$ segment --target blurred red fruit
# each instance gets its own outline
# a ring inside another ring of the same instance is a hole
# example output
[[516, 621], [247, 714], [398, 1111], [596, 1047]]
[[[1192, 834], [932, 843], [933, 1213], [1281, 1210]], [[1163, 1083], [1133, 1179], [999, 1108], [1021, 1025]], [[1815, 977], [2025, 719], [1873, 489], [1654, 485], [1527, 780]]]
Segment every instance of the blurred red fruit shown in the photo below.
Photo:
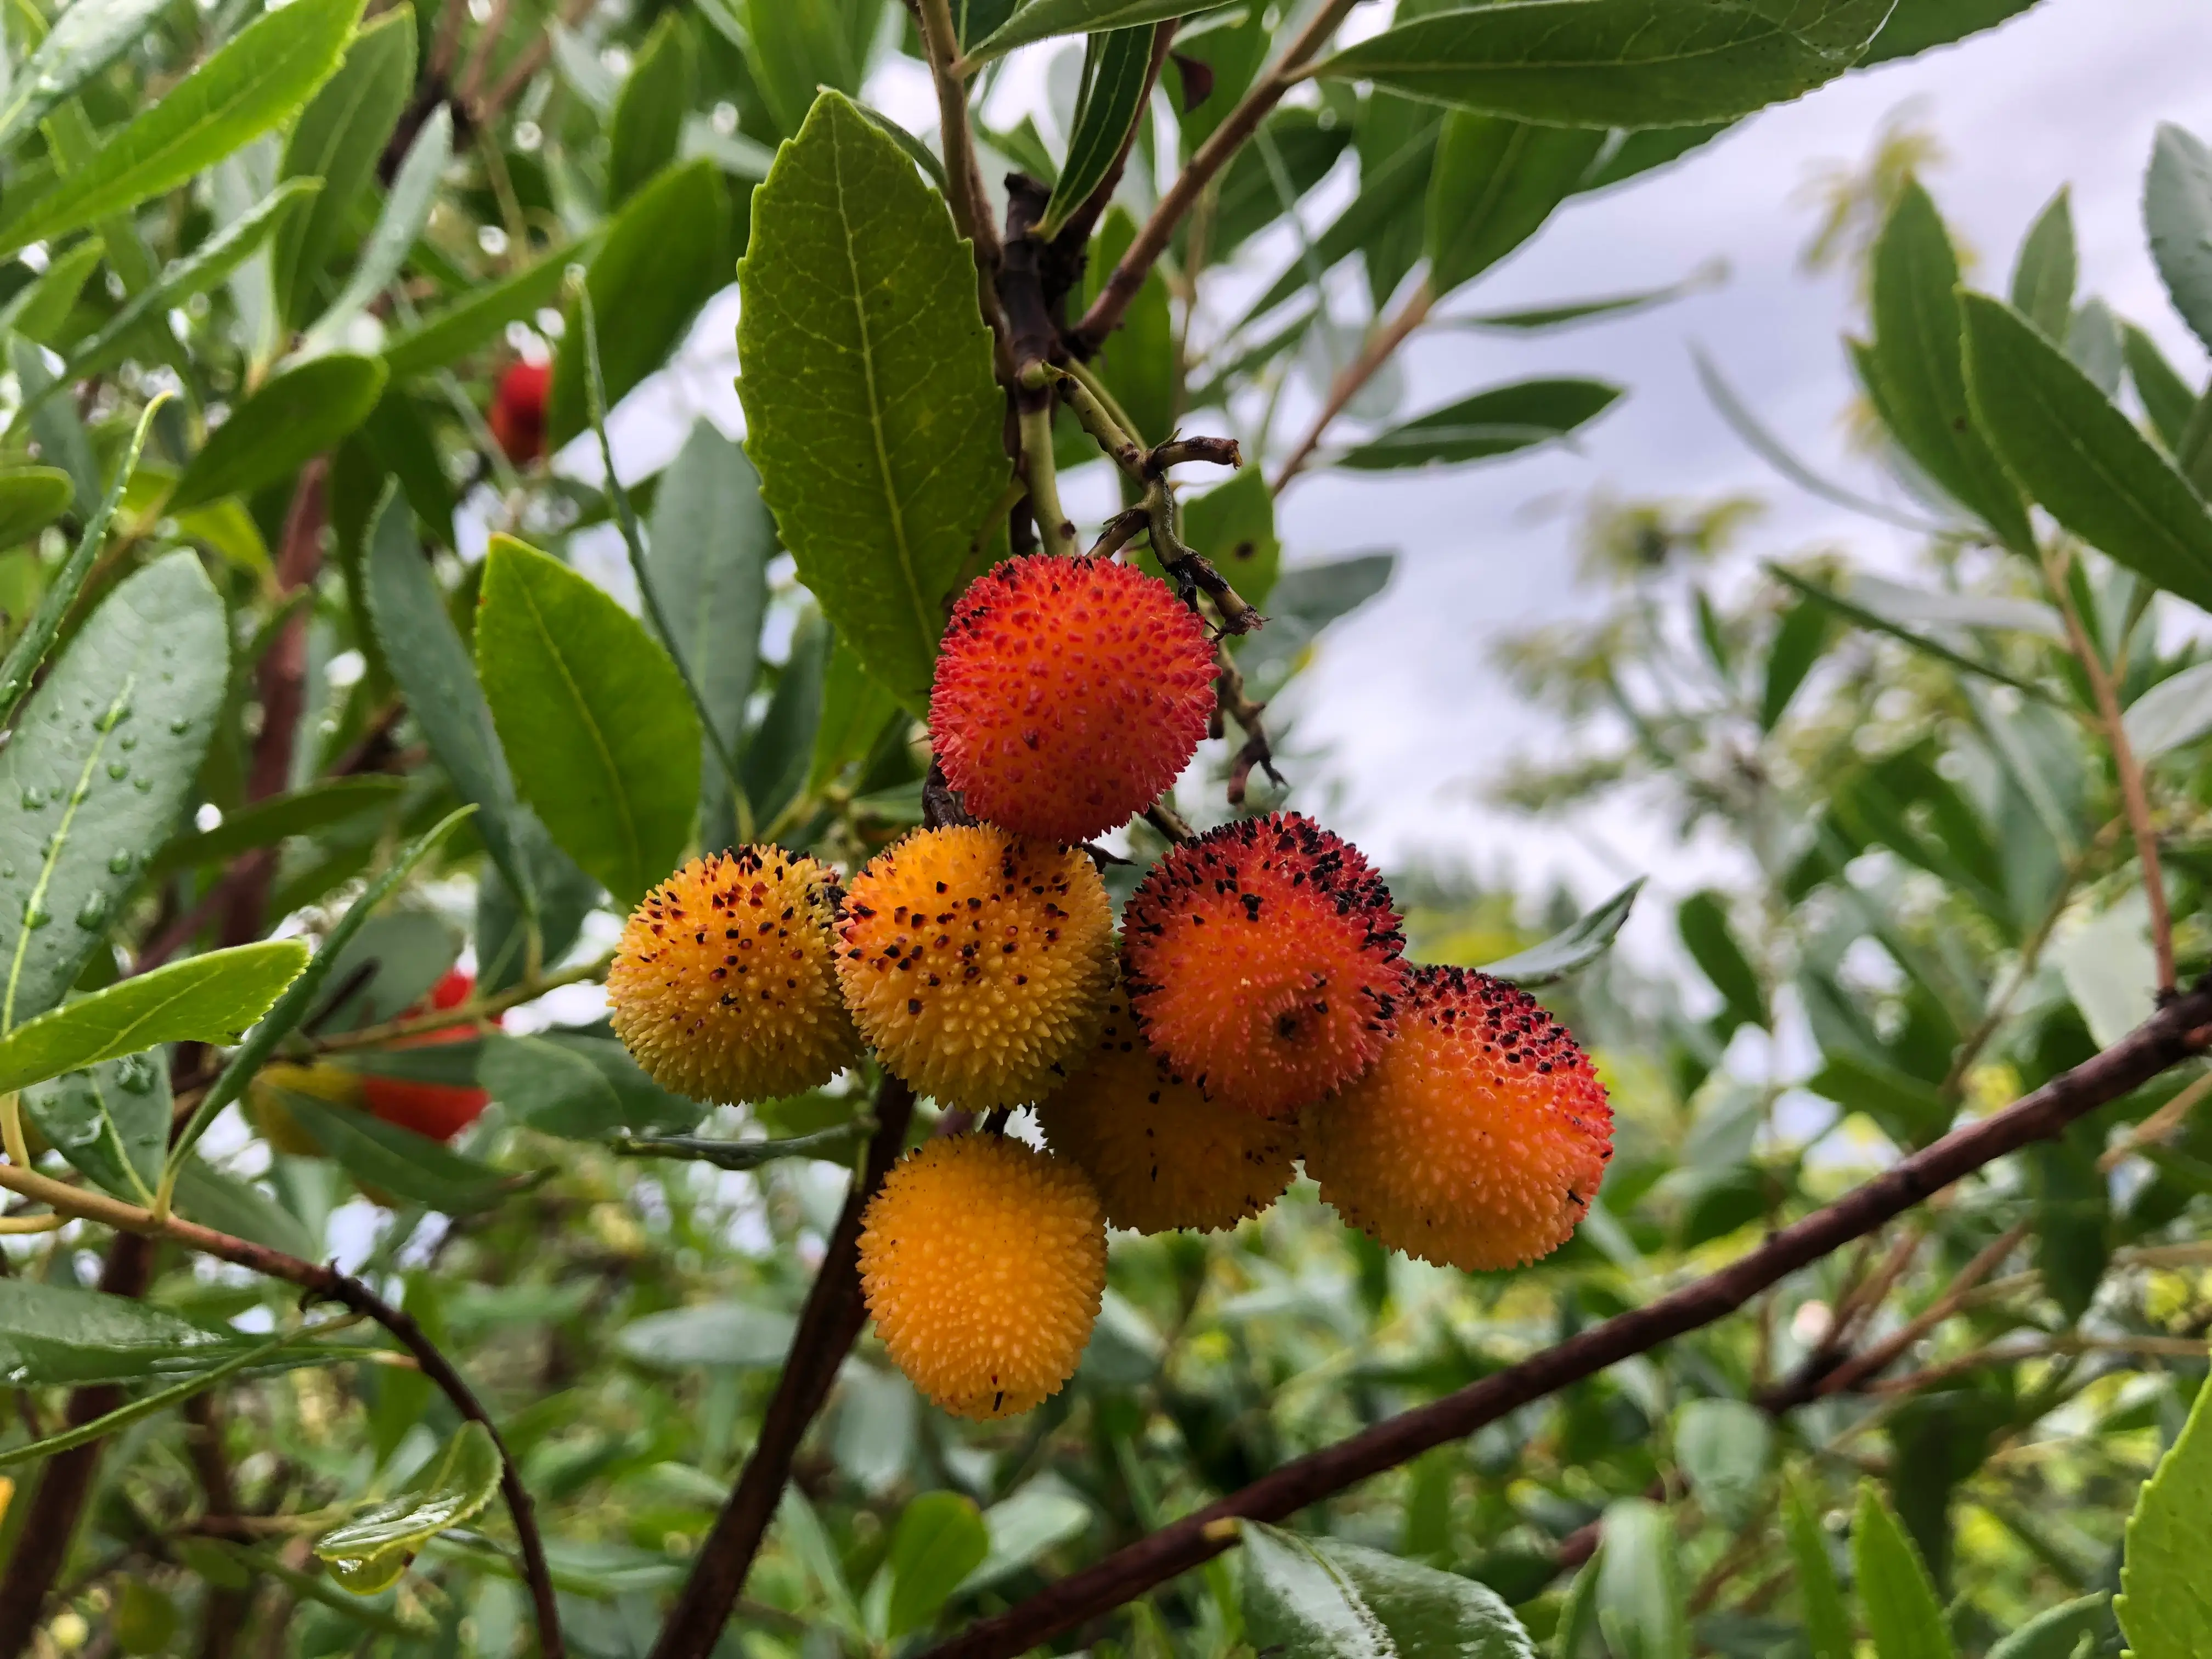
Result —
[[489, 414], [489, 430], [511, 462], [524, 466], [539, 458], [544, 449], [546, 409], [551, 376], [550, 363], [516, 362], [505, 370], [494, 392]]
[[[478, 1117], [488, 1102], [487, 1091], [475, 1086], [425, 1082], [363, 1073], [361, 1078], [362, 1104], [380, 1120], [441, 1141], [449, 1140]], [[408, 1017], [458, 1007], [473, 991], [473, 976], [457, 969], [447, 972], [424, 1002], [410, 1010]], [[469, 1042], [477, 1034], [474, 1026], [465, 1024], [398, 1040], [390, 1046], [400, 1048]]]

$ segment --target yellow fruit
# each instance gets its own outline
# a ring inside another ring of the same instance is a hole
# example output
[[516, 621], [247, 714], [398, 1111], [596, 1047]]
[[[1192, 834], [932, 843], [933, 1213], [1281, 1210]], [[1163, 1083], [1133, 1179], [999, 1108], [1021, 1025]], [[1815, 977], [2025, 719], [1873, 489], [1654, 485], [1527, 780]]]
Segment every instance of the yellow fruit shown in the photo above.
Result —
[[861, 1031], [895, 1074], [945, 1104], [978, 1111], [1033, 1103], [1052, 1089], [1094, 1036], [1116, 969], [1111, 907], [1095, 866], [1084, 852], [979, 825], [921, 830], [878, 855], [854, 878], [841, 911], [837, 969], [848, 1006]]
[[273, 1150], [294, 1157], [323, 1158], [324, 1148], [301, 1124], [283, 1103], [283, 1093], [300, 1094], [335, 1107], [361, 1109], [364, 1100], [360, 1075], [332, 1065], [300, 1065], [279, 1062], [263, 1066], [246, 1086], [245, 1103], [246, 1113]]
[[1573, 1037], [1526, 993], [1489, 976], [1455, 968], [1417, 968], [1398, 1010], [1397, 1032], [1374, 1066], [1353, 1084], [1304, 1114], [1304, 1167], [1342, 1218], [1386, 1246], [1440, 1265], [1474, 1270], [1515, 1267], [1547, 1255], [1571, 1236], [1597, 1191], [1611, 1152], [1612, 1114], [1603, 1086]]
[[1089, 1063], [1036, 1109], [1038, 1120], [1050, 1149], [1078, 1164], [1092, 1179], [1111, 1225], [1152, 1234], [1177, 1229], [1223, 1230], [1263, 1211], [1283, 1194], [1293, 1176], [1298, 1142], [1294, 1121], [1272, 1120], [1214, 1101], [1170, 1070], [1145, 1043], [1122, 993], [1115, 991]]
[[1089, 1180], [1072, 1164], [995, 1133], [977, 1133], [931, 1140], [902, 1158], [865, 1211], [858, 1251], [866, 1304], [890, 1357], [919, 1389], [950, 1413], [971, 1419], [1000, 1418], [1024, 1413], [1060, 1389], [1077, 1367], [1100, 1309], [1106, 1270], [1106, 1222]]
[[774, 847], [747, 847], [690, 861], [645, 896], [629, 919], [607, 980], [613, 1028], [642, 1069], [672, 1091], [706, 1102], [740, 1102], [793, 1095], [826, 1082], [857, 1056], [858, 1040], [839, 996], [830, 959], [835, 872], [813, 860]]

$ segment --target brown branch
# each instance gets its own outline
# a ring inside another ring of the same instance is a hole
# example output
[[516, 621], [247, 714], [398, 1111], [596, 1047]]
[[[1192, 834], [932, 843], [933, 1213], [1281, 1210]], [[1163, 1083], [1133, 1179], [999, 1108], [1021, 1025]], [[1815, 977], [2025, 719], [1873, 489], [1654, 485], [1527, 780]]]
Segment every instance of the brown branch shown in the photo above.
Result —
[[1137, 112], [1109, 168], [1088, 197], [1066, 220], [1049, 246], [1047, 262], [1046, 296], [1056, 305], [1079, 282], [1092, 233], [1118, 190], [1130, 155], [1146, 124], [1152, 94], [1168, 58], [1178, 21], [1170, 19], [1157, 23]]
[[694, 1567], [652, 1651], [652, 1659], [702, 1659], [715, 1650], [785, 1490], [799, 1441], [825, 1402], [842, 1364], [866, 1322], [857, 1266], [861, 1213], [902, 1150], [915, 1098], [911, 1089], [886, 1073], [872, 1108], [878, 1123], [861, 1170], [854, 1181], [799, 1317], [787, 1358], [750, 1456], [696, 1559]]
[[1241, 807], [1246, 798], [1250, 773], [1256, 766], [1280, 788], [1285, 781], [1275, 766], [1271, 742], [1262, 719], [1266, 704], [1251, 700], [1246, 692], [1242, 672], [1224, 641], [1218, 645], [1217, 707], [1213, 718], [1213, 737], [1223, 736], [1224, 719], [1234, 720], [1245, 734], [1245, 740], [1232, 757], [1225, 795], [1230, 806]]
[[1072, 334], [1072, 344], [1084, 356], [1094, 352], [1115, 329], [1179, 225], [1206, 189], [1299, 77], [1298, 71], [1321, 50], [1357, 0], [1328, 0], [1313, 20], [1194, 155], [1148, 219]]
[[1914, 1343], [1958, 1310], [1968, 1294], [1996, 1268], [2027, 1234], [2030, 1224], [2022, 1222], [2008, 1230], [1978, 1255], [1962, 1269], [1942, 1295], [1893, 1333], [1832, 1369], [1813, 1386], [1814, 1397], [1822, 1397], [1857, 1389], [1884, 1370]]
[[1336, 377], [1324, 402], [1310, 428], [1273, 481], [1272, 489], [1278, 494], [1301, 471], [1322, 442], [1330, 425], [1431, 312], [1436, 295], [1425, 276], [1409, 295], [1399, 312], [1369, 338], [1358, 356]]
[[[490, 91], [479, 100], [471, 100], [465, 112], [477, 128], [486, 128], [550, 61], [554, 46], [550, 24], [512, 63]], [[564, 27], [575, 28], [592, 9], [597, 0], [565, 0], [560, 9], [560, 21]]]
[[915, 13], [938, 104], [947, 200], [958, 233], [969, 241], [978, 276], [978, 301], [999, 349], [1002, 380], [1016, 362], [1008, 356], [1008, 330], [996, 289], [1001, 250], [982, 180], [969, 120], [966, 85], [956, 68], [959, 46], [948, 0], [918, 0]]
[[[234, 1521], [240, 1512], [223, 1443], [224, 1418], [219, 1401], [213, 1394], [202, 1394], [185, 1401], [181, 1410], [186, 1424], [186, 1450], [203, 1487], [206, 1503], [204, 1519], [210, 1522]], [[208, 1585], [202, 1610], [199, 1659], [230, 1659], [252, 1605], [252, 1586], [250, 1583], [234, 1589]]]
[[1773, 1284], [1899, 1216], [1994, 1159], [2060, 1133], [2070, 1122], [2203, 1050], [2212, 1040], [2212, 979], [2170, 1001], [2127, 1038], [2003, 1110], [1958, 1129], [1832, 1203], [1783, 1230], [1728, 1267], [1587, 1330], [1512, 1367], [1286, 1465], [1240, 1491], [1150, 1534], [931, 1650], [931, 1659], [1009, 1659], [1126, 1602], [1230, 1547], [1239, 1517], [1275, 1522], [1437, 1445], [1465, 1437], [1525, 1405], [1729, 1315]]

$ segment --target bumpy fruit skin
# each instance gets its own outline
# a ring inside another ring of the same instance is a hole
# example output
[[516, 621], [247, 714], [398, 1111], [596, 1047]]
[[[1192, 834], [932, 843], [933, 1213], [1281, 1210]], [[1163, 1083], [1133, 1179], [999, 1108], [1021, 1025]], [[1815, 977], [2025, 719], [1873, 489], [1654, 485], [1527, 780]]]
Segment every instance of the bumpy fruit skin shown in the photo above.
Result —
[[510, 461], [524, 466], [538, 459], [544, 451], [548, 399], [552, 375], [550, 364], [516, 362], [506, 370], [495, 386], [487, 418], [488, 427]]
[[836, 877], [830, 867], [778, 848], [750, 846], [690, 861], [645, 896], [628, 920], [607, 981], [613, 1029], [644, 1070], [667, 1088], [702, 1101], [738, 1102], [787, 1096], [824, 1083], [858, 1056], [858, 1039], [839, 996], [830, 957]]
[[945, 1104], [979, 1111], [1033, 1103], [1055, 1087], [1097, 1031], [1115, 971], [1111, 906], [1093, 862], [1079, 850], [1016, 836], [993, 825], [920, 830], [878, 854], [854, 878], [842, 909], [836, 966], [847, 1001], [864, 1036], [896, 1076]]
[[1024, 835], [1078, 842], [1120, 825], [1152, 803], [1172, 784], [1205, 737], [1214, 702], [1215, 657], [1202, 623], [1161, 580], [1109, 559], [1031, 555], [1003, 562], [964, 590], [945, 634], [933, 680], [929, 721], [933, 749], [947, 777], [975, 814]]
[[1210, 1098], [1271, 1117], [1288, 1115], [1359, 1075], [1383, 1048], [1406, 976], [1402, 932], [1387, 890], [1358, 849], [1297, 813], [1279, 813], [1224, 825], [1168, 854], [1146, 877], [1125, 908], [1125, 968], [1132, 1003], [1152, 1048]]
[[1294, 1121], [1267, 1118], [1210, 1100], [1164, 1065], [1143, 1039], [1122, 992], [1115, 991], [1089, 1062], [1036, 1109], [1048, 1147], [1082, 1168], [1097, 1188], [1110, 1225], [1150, 1234], [1181, 1229], [1220, 1231], [1261, 1212], [1285, 1192], [1295, 1172], [1298, 1139]]
[[[436, 1140], [447, 1141], [475, 1121], [488, 1103], [488, 1092], [472, 1085], [442, 1084], [364, 1073], [359, 1079], [360, 1104], [379, 1119]], [[455, 969], [445, 975], [425, 1003], [408, 1011], [410, 1016], [457, 1007], [467, 1000], [475, 988], [472, 975]], [[397, 1040], [392, 1048], [432, 1046], [472, 1041], [477, 1034], [473, 1026], [464, 1024]]]
[[1304, 1121], [1305, 1168], [1341, 1218], [1389, 1247], [1438, 1265], [1476, 1270], [1507, 1268], [1546, 1256], [1571, 1236], [1598, 1188], [1612, 1152], [1612, 1114], [1604, 1088], [1572, 1036], [1526, 993], [1477, 972], [1447, 967], [1419, 967], [1399, 1012], [1398, 1032], [1376, 1064], [1353, 1085], [1308, 1109]]
[[904, 1156], [865, 1210], [858, 1250], [867, 1308], [892, 1358], [921, 1391], [949, 1413], [970, 1419], [1024, 1413], [1057, 1391], [1074, 1372], [1100, 1309], [1106, 1268], [1106, 1221], [1088, 1179], [1072, 1164], [997, 1133], [979, 1133], [933, 1139]]

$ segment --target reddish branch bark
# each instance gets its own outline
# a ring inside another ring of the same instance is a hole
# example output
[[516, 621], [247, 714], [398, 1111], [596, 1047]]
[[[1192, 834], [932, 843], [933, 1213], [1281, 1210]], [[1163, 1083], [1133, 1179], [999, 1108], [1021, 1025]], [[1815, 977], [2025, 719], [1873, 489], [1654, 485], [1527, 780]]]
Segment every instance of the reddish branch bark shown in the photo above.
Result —
[[2212, 1043], [2212, 979], [2175, 998], [2129, 1037], [2002, 1111], [1954, 1132], [1835, 1202], [1790, 1226], [1727, 1268], [1588, 1330], [1504, 1370], [1304, 1458], [1063, 1579], [1003, 1613], [980, 1621], [929, 1652], [928, 1659], [1011, 1659], [1153, 1589], [1228, 1548], [1236, 1540], [1235, 1520], [1277, 1521], [1440, 1444], [1467, 1436], [1533, 1401], [1732, 1313], [1766, 1287], [1890, 1220], [1998, 1158], [2060, 1133], [2070, 1122], [2118, 1098]]

